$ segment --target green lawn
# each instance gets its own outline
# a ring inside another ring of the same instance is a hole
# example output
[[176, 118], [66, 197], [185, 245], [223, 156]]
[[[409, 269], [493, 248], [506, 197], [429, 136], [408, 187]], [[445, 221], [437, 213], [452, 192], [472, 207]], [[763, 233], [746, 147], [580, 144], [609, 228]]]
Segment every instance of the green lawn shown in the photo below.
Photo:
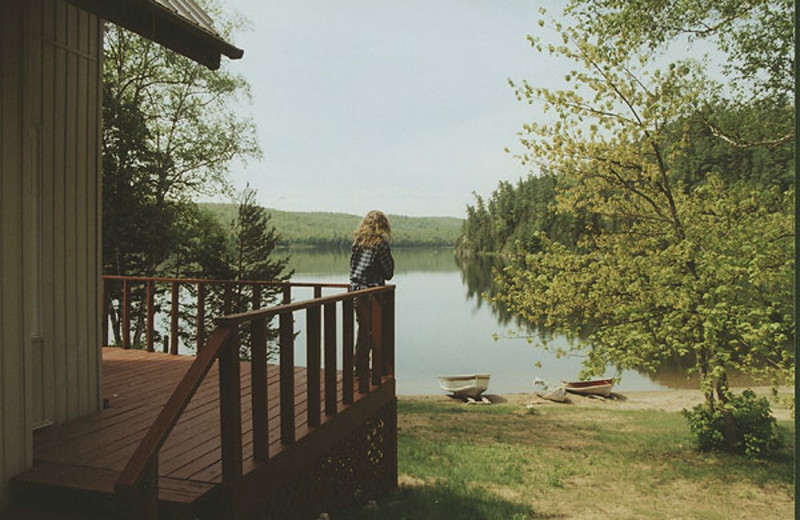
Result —
[[602, 406], [540, 406], [530, 410], [523, 404], [502, 403], [489, 406], [468, 406], [447, 399], [421, 400], [400, 398], [398, 414], [400, 488], [371, 506], [330, 513], [330, 519], [475, 519], [594, 519], [602, 517], [617, 519], [786, 519], [794, 517], [793, 458], [792, 453], [794, 426], [791, 421], [779, 422], [786, 435], [786, 450], [772, 460], [757, 461], [726, 454], [702, 454], [695, 451], [684, 417], [678, 412], [613, 409]]

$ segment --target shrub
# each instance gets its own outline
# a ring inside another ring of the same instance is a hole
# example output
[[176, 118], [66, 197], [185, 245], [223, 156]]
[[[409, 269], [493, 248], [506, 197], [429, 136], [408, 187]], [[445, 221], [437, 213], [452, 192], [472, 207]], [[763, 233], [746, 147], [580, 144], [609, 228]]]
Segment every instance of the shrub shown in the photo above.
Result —
[[735, 396], [727, 403], [720, 406], [712, 413], [706, 405], [702, 404], [682, 412], [688, 421], [690, 430], [696, 437], [698, 448], [702, 451], [724, 451], [744, 454], [749, 457], [758, 458], [766, 457], [778, 450], [783, 444], [782, 437], [775, 418], [771, 414], [768, 398], [758, 398], [752, 390], [746, 390], [739, 396]]

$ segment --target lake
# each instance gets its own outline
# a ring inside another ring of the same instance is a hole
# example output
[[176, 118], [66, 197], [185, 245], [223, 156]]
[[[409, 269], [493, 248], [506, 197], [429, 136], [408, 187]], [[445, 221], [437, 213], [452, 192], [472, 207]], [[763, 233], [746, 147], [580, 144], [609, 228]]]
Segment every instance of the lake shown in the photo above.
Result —
[[[538, 377], [552, 384], [577, 378], [581, 368], [581, 358], [576, 356], [558, 357], [523, 339], [511, 337], [516, 334], [527, 337], [531, 332], [507, 316], [501, 316], [479, 295], [483, 290], [481, 285], [491, 278], [491, 264], [471, 265], [462, 272], [455, 260], [452, 249], [406, 249], [394, 248], [393, 253], [396, 265], [395, 278], [390, 282], [396, 285], [396, 374], [398, 394], [441, 394], [437, 379], [438, 375], [486, 372], [492, 375], [488, 394], [532, 392], [534, 378]], [[291, 251], [290, 268], [296, 269], [293, 281], [347, 283], [349, 252], [299, 249]], [[659, 390], [688, 386], [686, 377], [676, 373], [661, 374], [656, 378], [625, 370], [615, 392]], [[553, 344], [567, 346], [566, 338], [553, 338]]]

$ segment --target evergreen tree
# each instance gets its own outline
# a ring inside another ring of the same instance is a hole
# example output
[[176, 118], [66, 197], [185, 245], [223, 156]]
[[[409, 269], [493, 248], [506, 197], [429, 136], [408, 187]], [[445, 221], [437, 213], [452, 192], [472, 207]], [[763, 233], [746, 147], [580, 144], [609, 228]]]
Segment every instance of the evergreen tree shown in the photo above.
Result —
[[[277, 282], [289, 280], [293, 272], [285, 272], [290, 257], [275, 258], [274, 249], [281, 239], [275, 227], [270, 224], [270, 216], [265, 209], [256, 203], [256, 191], [248, 185], [239, 196], [239, 201], [237, 218], [231, 223], [232, 237], [231, 264], [233, 279], [243, 281], [268, 281]], [[233, 295], [232, 308], [233, 312], [245, 312], [254, 308], [254, 286], [237, 285]], [[260, 300], [257, 305], [261, 308], [281, 303], [282, 287], [275, 285], [263, 285], [259, 287]], [[267, 324], [266, 337], [268, 344], [268, 357], [273, 359], [277, 352], [278, 329], [274, 324]], [[250, 359], [250, 330], [246, 328], [240, 332], [240, 354], [243, 359]]]
[[276, 246], [281, 239], [275, 227], [270, 225], [270, 216], [265, 209], [256, 203], [256, 191], [248, 185], [239, 196], [238, 214], [236, 219], [232, 224], [232, 234], [234, 241], [235, 254], [234, 275], [236, 280], [267, 280], [276, 281], [287, 280], [291, 274], [282, 274], [288, 262], [288, 257], [275, 259], [273, 253]]

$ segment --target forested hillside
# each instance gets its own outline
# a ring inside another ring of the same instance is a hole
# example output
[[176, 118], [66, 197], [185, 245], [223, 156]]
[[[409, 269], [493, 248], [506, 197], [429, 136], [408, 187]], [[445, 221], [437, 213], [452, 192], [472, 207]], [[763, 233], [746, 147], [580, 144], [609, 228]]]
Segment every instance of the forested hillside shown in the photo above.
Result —
[[[271, 223], [282, 237], [281, 244], [333, 247], [348, 247], [352, 242], [353, 232], [360, 220], [360, 216], [338, 213], [314, 212], [288, 212], [272, 209], [267, 209], [271, 216]], [[393, 233], [393, 245], [403, 247], [426, 246], [453, 247], [460, 232], [462, 219], [450, 217], [413, 217], [389, 215]], [[199, 204], [200, 208], [208, 211], [216, 217], [225, 226], [235, 218], [237, 208], [236, 204], [212, 203]]]
[[538, 250], [540, 243], [537, 233], [543, 233], [552, 239], [563, 243], [575, 244], [577, 219], [571, 216], [557, 215], [552, 207], [555, 201], [556, 177], [549, 175], [540, 177], [532, 176], [519, 180], [515, 186], [506, 181], [501, 181], [486, 201], [480, 194], [474, 194], [475, 204], [467, 207], [467, 216], [457, 243], [457, 250], [460, 255], [479, 253], [496, 253], [515, 250], [519, 248], [529, 251]]
[[[544, 238], [573, 248], [582, 237], [619, 228], [630, 223], [631, 215], [610, 215], [603, 211], [592, 211], [585, 196], [570, 203], [562, 196], [562, 206], [556, 211], [557, 193], [575, 189], [568, 176], [544, 171], [539, 177], [531, 175], [513, 184], [503, 180], [487, 198], [475, 193], [475, 204], [467, 206], [467, 216], [456, 245], [458, 254], [517, 252], [539, 252]], [[687, 117], [664, 127], [663, 147], [673, 153], [666, 179], [680, 195], [689, 195], [706, 186], [710, 179], [718, 176], [727, 182], [753, 186], [757, 189], [775, 189], [782, 193], [792, 187], [794, 166], [791, 143], [779, 143], [769, 146], [737, 146], [720, 139], [712, 128]], [[733, 126], [738, 124], [740, 131], [765, 132], [764, 128], [786, 117], [786, 110], [742, 107], [735, 109], [718, 109], [717, 117]]]

